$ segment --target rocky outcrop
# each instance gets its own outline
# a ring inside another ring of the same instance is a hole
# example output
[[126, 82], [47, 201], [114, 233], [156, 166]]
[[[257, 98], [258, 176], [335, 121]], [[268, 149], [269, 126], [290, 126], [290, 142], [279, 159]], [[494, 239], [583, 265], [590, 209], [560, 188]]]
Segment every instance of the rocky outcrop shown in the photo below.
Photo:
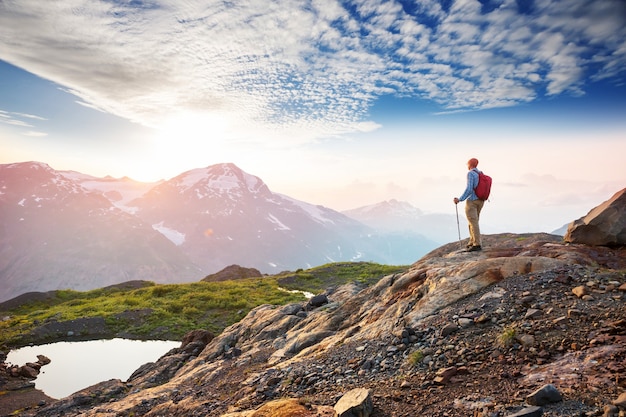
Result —
[[[182, 348], [137, 371], [126, 384], [119, 382], [73, 396], [67, 401], [32, 410], [31, 415], [45, 417], [58, 415], [112, 417], [128, 415], [153, 417], [160, 416], [333, 416], [343, 395], [355, 389], [369, 392], [362, 405], [375, 417], [396, 415], [461, 416], [492, 416], [529, 415], [558, 416], [600, 415], [605, 406], [616, 407], [623, 414], [621, 395], [626, 389], [626, 315], [625, 292], [626, 248], [593, 247], [563, 244], [561, 237], [546, 234], [506, 235], [484, 236], [482, 252], [458, 252], [458, 242], [438, 248], [411, 266], [408, 271], [384, 277], [376, 285], [365, 288], [355, 283], [326, 291], [327, 302], [316, 307], [306, 303], [283, 306], [262, 305], [214, 338], [190, 337], [201, 345]], [[572, 290], [581, 286], [587, 289], [579, 295]], [[280, 410], [290, 410], [291, 414], [280, 414]]]
[[[17, 378], [22, 377], [27, 379], [32, 380], [36, 379], [40, 372], [42, 367], [50, 363], [52, 361], [44, 355], [37, 355], [37, 362], [29, 362], [21, 366], [15, 365], [6, 368], [6, 372], [12, 377]], [[4, 362], [5, 358], [1, 360]]]
[[202, 279], [202, 281], [209, 282], [216, 282], [230, 280], [235, 280], [239, 279], [259, 277], [264, 275], [258, 270], [254, 268], [248, 268], [242, 267], [238, 265], [231, 265], [226, 267], [218, 272], [214, 274], [209, 275]]
[[7, 355], [4, 351], [0, 351], [0, 415], [15, 415], [11, 412], [27, 407], [42, 407], [53, 400], [41, 391], [36, 389], [34, 381], [40, 373], [43, 366], [47, 365], [52, 361], [44, 355], [37, 355], [37, 362], [29, 362], [22, 365], [6, 363]]
[[187, 334], [184, 338], [179, 348], [174, 348], [164, 355], [156, 362], [152, 362], [144, 364], [131, 375], [126, 382], [131, 385], [136, 389], [143, 389], [155, 386], [160, 385], [170, 380], [183, 365], [190, 360], [196, 358], [204, 348], [214, 337], [210, 332], [203, 330], [195, 330]]
[[612, 198], [591, 210], [587, 215], [575, 221], [570, 224], [564, 237], [565, 242], [592, 245], [616, 246], [626, 245], [626, 188], [614, 194]]

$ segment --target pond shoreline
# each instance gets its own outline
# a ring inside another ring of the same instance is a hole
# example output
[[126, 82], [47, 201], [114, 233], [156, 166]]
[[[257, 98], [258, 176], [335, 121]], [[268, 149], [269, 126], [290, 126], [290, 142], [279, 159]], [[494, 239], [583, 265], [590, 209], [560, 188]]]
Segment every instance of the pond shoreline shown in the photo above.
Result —
[[[51, 404], [84, 388], [108, 379], [126, 380], [137, 369], [148, 362], [155, 361], [179, 345], [178, 341], [143, 340], [114, 338], [110, 339], [80, 340], [75, 339], [24, 347], [8, 352], [0, 352], [0, 416], [6, 416]], [[107, 375], [111, 367], [110, 363], [105, 369], [92, 368], [107, 356], [115, 357], [114, 375]], [[35, 357], [47, 359], [51, 356], [51, 362], [33, 362]], [[95, 358], [87, 358], [85, 351], [94, 352]], [[126, 359], [121, 369], [118, 363], [122, 356]], [[79, 369], [77, 373], [67, 372], [73, 368]], [[90, 372], [84, 372], [85, 364], [89, 367]], [[58, 352], [59, 348], [66, 351], [64, 355]], [[116, 350], [124, 352], [124, 355], [115, 354]], [[77, 353], [76, 348], [83, 346]], [[60, 386], [66, 391], [60, 392]], [[26, 373], [25, 368], [31, 371]], [[90, 346], [85, 348], [85, 343]]]
[[150, 362], [155, 362], [170, 351], [180, 346], [180, 342], [155, 340], [143, 341], [119, 338], [84, 341], [59, 342], [25, 347], [11, 351], [4, 361], [12, 366], [8, 369], [12, 375], [25, 377], [34, 382], [36, 387], [52, 398], [63, 398], [89, 386], [111, 379], [127, 380], [135, 370]]
[[9, 416], [18, 410], [23, 410], [41, 406], [56, 401], [54, 398], [48, 396], [41, 390], [36, 388], [32, 378], [13, 374], [5, 361], [7, 356], [4, 352], [0, 352], [0, 416]]
[[48, 396], [42, 391], [33, 387], [3, 391], [0, 397], [0, 415], [5, 416], [11, 415], [18, 410], [27, 410], [49, 404], [57, 400]]

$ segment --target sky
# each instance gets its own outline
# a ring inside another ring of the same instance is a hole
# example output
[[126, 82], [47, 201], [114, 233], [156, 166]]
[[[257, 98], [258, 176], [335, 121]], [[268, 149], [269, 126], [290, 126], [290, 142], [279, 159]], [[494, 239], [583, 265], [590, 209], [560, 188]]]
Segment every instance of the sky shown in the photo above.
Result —
[[454, 199], [465, 189], [468, 158], [479, 158], [479, 168], [494, 178], [493, 193], [480, 218], [483, 233], [551, 231], [579, 218], [626, 186], [626, 5], [623, 0], [356, 0], [253, 0], [229, 1], [197, 0], [1, 0], [0, 5], [0, 164], [39, 160], [58, 170], [72, 170], [96, 176], [130, 177], [142, 181], [169, 179], [193, 169], [229, 161], [263, 180], [272, 191], [341, 211], [392, 199], [408, 202], [427, 213], [455, 213]]

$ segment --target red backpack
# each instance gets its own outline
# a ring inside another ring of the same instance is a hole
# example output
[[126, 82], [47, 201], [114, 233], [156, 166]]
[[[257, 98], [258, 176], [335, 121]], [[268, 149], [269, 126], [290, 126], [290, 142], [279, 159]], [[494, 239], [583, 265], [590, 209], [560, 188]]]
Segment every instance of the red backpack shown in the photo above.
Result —
[[478, 171], [479, 180], [478, 184], [474, 189], [476, 196], [481, 200], [488, 200], [492, 183], [492, 178], [482, 172]]

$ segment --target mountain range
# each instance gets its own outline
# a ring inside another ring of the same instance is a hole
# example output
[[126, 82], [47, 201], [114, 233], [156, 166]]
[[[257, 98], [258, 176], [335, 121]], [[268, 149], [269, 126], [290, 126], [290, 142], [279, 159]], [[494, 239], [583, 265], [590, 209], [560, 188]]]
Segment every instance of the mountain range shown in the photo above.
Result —
[[438, 215], [425, 215], [407, 203], [393, 200], [344, 212], [308, 203], [271, 191], [259, 177], [244, 172], [234, 164], [226, 163], [187, 171], [167, 181], [141, 183], [128, 178], [95, 177], [74, 171], [58, 171], [39, 161], [0, 165], [0, 301], [28, 292], [61, 289], [86, 290], [138, 279], [167, 283], [196, 281], [229, 265], [242, 264], [269, 273], [306, 268], [330, 262], [363, 260], [398, 265], [411, 263], [449, 239], [454, 239], [453, 230], [440, 224], [455, 225], [453, 218], [437, 221]]

